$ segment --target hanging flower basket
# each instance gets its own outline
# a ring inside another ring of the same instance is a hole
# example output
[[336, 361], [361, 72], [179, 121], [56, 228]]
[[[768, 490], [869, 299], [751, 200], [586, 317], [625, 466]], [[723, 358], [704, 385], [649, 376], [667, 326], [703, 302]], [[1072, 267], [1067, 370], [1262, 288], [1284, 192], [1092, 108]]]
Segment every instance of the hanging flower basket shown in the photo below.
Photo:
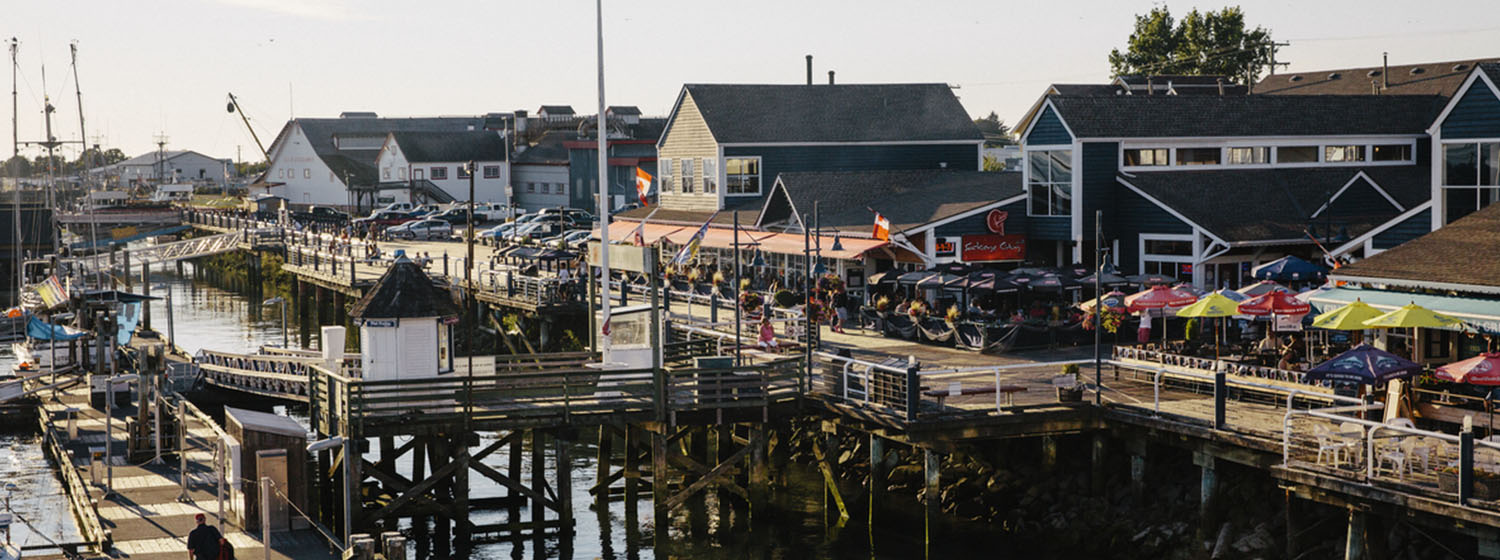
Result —
[[746, 292], [741, 292], [740, 299], [741, 308], [746, 312], [754, 312], [760, 309], [764, 303], [764, 298], [755, 292]]

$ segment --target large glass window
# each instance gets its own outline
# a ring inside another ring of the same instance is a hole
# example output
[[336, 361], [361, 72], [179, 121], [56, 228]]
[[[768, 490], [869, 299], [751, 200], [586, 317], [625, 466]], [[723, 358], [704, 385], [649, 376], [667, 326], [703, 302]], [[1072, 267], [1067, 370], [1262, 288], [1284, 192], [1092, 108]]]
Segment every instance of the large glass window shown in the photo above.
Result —
[[694, 170], [694, 160], [690, 158], [685, 158], [680, 161], [681, 165], [681, 192], [688, 193], [695, 192], [696, 184]]
[[760, 158], [726, 158], [725, 163], [725, 182], [726, 194], [730, 195], [743, 194], [760, 194], [761, 190], [761, 162]]
[[1220, 148], [1178, 148], [1176, 160], [1177, 165], [1218, 165], [1220, 162]]
[[1443, 184], [1450, 186], [1500, 186], [1500, 143], [1490, 143], [1454, 143], [1444, 144], [1444, 165]]
[[1332, 145], [1324, 147], [1324, 161], [1329, 163], [1348, 162], [1357, 162], [1364, 161], [1364, 146], [1358, 145]]
[[1371, 161], [1412, 161], [1411, 144], [1395, 144], [1393, 145], [1376, 145], [1372, 147]]
[[1053, 216], [1064, 216], [1071, 215], [1071, 193], [1072, 173], [1071, 150], [1028, 151], [1028, 191], [1030, 199], [1030, 213], [1034, 215]]
[[1233, 147], [1228, 149], [1228, 163], [1232, 165], [1241, 165], [1264, 164], [1269, 163], [1269, 147]]
[[1318, 161], [1318, 156], [1319, 148], [1316, 146], [1285, 146], [1277, 148], [1277, 163], [1314, 163]]
[[1124, 165], [1129, 166], [1164, 166], [1169, 165], [1168, 156], [1168, 150], [1165, 148], [1144, 148], [1140, 149], [1126, 149], [1124, 152]]

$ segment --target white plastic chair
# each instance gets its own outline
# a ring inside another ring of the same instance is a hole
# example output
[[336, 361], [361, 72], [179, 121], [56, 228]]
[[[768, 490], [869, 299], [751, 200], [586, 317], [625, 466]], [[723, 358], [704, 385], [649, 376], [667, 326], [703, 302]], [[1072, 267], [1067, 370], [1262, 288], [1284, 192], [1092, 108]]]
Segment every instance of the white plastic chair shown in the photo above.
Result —
[[1397, 475], [1398, 479], [1404, 481], [1404, 477], [1410, 470], [1410, 459], [1416, 448], [1416, 438], [1412, 437], [1402, 438], [1395, 446], [1384, 446], [1379, 453], [1376, 468], [1377, 472], [1383, 465], [1388, 463], [1394, 468], [1393, 472]]
[[1331, 456], [1334, 466], [1340, 465], [1340, 454], [1345, 447], [1344, 443], [1340, 440], [1329, 426], [1325, 424], [1320, 423], [1315, 425], [1313, 430], [1318, 444], [1318, 453], [1316, 461], [1319, 464], [1323, 464], [1325, 454]]
[[1365, 434], [1363, 426], [1356, 422], [1344, 422], [1339, 427], [1338, 433], [1336, 434], [1348, 455], [1345, 457], [1352, 463], [1357, 464], [1361, 454], [1361, 448], [1363, 447]]
[[1415, 429], [1414, 423], [1411, 419], [1399, 417], [1388, 420], [1386, 424], [1393, 427], [1398, 427], [1402, 428]]

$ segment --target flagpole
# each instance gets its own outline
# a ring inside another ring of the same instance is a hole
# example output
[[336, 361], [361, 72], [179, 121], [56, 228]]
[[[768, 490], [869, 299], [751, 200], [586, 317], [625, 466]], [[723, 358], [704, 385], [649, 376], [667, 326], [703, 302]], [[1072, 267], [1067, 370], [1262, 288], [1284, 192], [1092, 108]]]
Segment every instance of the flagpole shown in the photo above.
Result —
[[603, 27], [602, 22], [602, 0], [596, 0], [597, 55], [598, 75], [598, 101], [596, 125], [596, 132], [598, 144], [598, 200], [599, 222], [601, 226], [601, 250], [600, 257], [601, 279], [601, 299], [602, 329], [599, 335], [603, 362], [608, 362], [611, 348], [609, 328], [611, 309], [611, 291], [610, 287], [611, 275], [609, 261], [609, 226], [610, 222], [609, 201], [607, 139], [605, 117], [606, 106], [605, 95]]

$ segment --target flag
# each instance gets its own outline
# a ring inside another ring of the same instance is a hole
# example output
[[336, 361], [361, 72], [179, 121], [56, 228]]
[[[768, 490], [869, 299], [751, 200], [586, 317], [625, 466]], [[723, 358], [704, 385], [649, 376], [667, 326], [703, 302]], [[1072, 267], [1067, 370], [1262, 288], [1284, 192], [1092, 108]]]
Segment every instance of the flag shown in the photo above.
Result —
[[685, 265], [688, 261], [696, 257], [702, 240], [712, 220], [718, 214], [717, 210], [690, 238], [668, 264], [678, 266]]
[[640, 204], [643, 206], [649, 206], [648, 198], [651, 182], [654, 177], [639, 167], [636, 167], [636, 188], [638, 195]]
[[62, 285], [56, 276], [51, 276], [46, 280], [32, 286], [32, 290], [38, 294], [46, 308], [53, 308], [63, 303], [67, 300], [68, 292]]
[[873, 236], [879, 240], [889, 240], [889, 233], [890, 225], [889, 220], [877, 212], [875, 218]]
[[638, 225], [632, 232], [632, 241], [637, 246], [645, 246], [646, 244], [643, 237], [643, 229], [646, 223], [661, 207], [657, 207], [652, 210]]

